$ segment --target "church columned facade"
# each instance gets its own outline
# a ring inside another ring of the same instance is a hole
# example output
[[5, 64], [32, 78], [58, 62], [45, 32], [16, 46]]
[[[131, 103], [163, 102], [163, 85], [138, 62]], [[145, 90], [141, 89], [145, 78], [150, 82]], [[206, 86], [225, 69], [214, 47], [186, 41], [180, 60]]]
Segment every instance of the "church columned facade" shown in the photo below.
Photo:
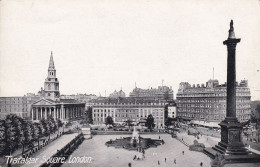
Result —
[[42, 119], [46, 119], [49, 117], [53, 117], [55, 120], [58, 119], [62, 120], [64, 122], [68, 122], [68, 121], [82, 118], [84, 115], [85, 107], [85, 103], [78, 102], [77, 100], [71, 99], [61, 99], [60, 97], [59, 84], [58, 78], [56, 76], [56, 70], [54, 64], [52, 52], [49, 63], [47, 79], [46, 77], [44, 84], [44, 89], [41, 88], [41, 91], [38, 93], [41, 98], [41, 99], [32, 104], [31, 117], [33, 122], [34, 121], [38, 121]]

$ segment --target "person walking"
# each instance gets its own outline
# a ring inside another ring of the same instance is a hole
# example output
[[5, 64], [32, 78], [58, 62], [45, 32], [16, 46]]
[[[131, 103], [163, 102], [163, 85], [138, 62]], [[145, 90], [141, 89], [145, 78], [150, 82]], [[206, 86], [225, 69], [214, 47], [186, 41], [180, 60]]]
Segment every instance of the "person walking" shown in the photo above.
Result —
[[201, 161], [200, 166], [203, 166], [203, 163]]
[[158, 161], [158, 165], [160, 165], [159, 159]]
[[166, 161], [166, 156], [165, 158], [165, 163]]
[[176, 164], [176, 159], [174, 159], [174, 164]]
[[182, 151], [183, 156], [184, 155], [184, 151]]

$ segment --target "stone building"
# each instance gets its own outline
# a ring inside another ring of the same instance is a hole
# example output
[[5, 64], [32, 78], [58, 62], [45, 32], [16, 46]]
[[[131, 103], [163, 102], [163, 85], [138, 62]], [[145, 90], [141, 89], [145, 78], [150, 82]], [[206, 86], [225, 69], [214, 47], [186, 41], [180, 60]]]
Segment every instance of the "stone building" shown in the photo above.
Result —
[[3, 119], [9, 114], [15, 114], [21, 117], [27, 117], [28, 114], [27, 109], [27, 100], [25, 96], [19, 96], [15, 97], [0, 97], [0, 118]]
[[44, 89], [41, 89], [38, 94], [40, 95], [41, 99], [32, 104], [31, 117], [32, 121], [38, 121], [41, 119], [47, 119], [48, 117], [52, 117], [55, 119], [59, 119], [65, 122], [72, 120], [79, 119], [83, 117], [84, 115], [85, 107], [85, 103], [82, 103], [74, 99], [61, 99], [60, 97], [59, 84], [58, 78], [56, 76], [56, 70], [54, 64], [52, 52], [49, 63], [48, 74], [48, 75], [44, 83]]
[[168, 105], [168, 118], [176, 118], [177, 117], [176, 104], [174, 105]]
[[[74, 94], [72, 95], [61, 95], [60, 99], [73, 99], [79, 102], [83, 103], [88, 104], [89, 101], [94, 99], [98, 99], [98, 97], [96, 95], [92, 94], [78, 94], [74, 95]], [[85, 105], [85, 111], [87, 110], [89, 106], [87, 105]]]
[[131, 91], [129, 96], [133, 98], [143, 99], [156, 100], [173, 100], [174, 97], [172, 87], [164, 86], [158, 86], [158, 88], [144, 89], [139, 88], [135, 87], [132, 92]]
[[122, 91], [122, 88], [121, 90], [117, 92], [116, 90], [108, 96], [111, 98], [114, 98], [125, 97], [125, 92]]
[[162, 128], [164, 127], [165, 111], [165, 103], [158, 100], [139, 100], [131, 98], [126, 98], [110, 99], [108, 98], [104, 100], [94, 100], [89, 103], [89, 106], [93, 107], [92, 108], [92, 113], [93, 123], [96, 124], [104, 124], [107, 117], [107, 116], [111, 116], [113, 119], [114, 123], [122, 124], [129, 120], [136, 124], [145, 122], [145, 120], [148, 116], [150, 113], [154, 117], [154, 121], [156, 129], [157, 128]]
[[[180, 83], [176, 99], [177, 107], [177, 116], [189, 120], [200, 120], [210, 122], [219, 122], [225, 119], [226, 111], [226, 84], [219, 85], [218, 80], [210, 80], [205, 84], [195, 86], [195, 85], [191, 86], [189, 83], [185, 82]], [[236, 91], [236, 108], [237, 116], [238, 120], [242, 122], [247, 121], [250, 117], [251, 110], [250, 107], [250, 98], [251, 100], [250, 91], [247, 81], [243, 80], [238, 84], [237, 82]]]
[[31, 105], [36, 101], [40, 99], [40, 97], [32, 93], [26, 93], [28, 94], [23, 96], [7, 97], [0, 97], [0, 119], [4, 119], [8, 114], [15, 114], [21, 117], [26, 119], [30, 117]]

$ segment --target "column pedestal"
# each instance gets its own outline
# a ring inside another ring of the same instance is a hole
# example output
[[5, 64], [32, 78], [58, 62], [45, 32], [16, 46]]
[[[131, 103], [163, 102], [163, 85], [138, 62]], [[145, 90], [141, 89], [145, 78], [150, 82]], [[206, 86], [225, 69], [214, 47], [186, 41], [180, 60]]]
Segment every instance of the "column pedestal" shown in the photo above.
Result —
[[226, 117], [226, 119], [219, 124], [221, 127], [221, 140], [213, 149], [225, 155], [248, 155], [249, 153], [247, 149], [245, 147], [243, 143], [241, 133], [242, 135], [243, 128], [243, 124], [241, 123], [235, 118]]

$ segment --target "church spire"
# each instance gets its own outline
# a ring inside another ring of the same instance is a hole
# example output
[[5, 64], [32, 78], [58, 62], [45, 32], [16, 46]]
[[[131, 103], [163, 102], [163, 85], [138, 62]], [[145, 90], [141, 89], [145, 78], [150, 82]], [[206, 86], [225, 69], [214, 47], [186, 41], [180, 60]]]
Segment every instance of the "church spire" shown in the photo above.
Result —
[[55, 100], [53, 101], [59, 100], [60, 96], [59, 89], [59, 82], [57, 77], [56, 76], [56, 72], [54, 64], [53, 55], [52, 51], [51, 54], [49, 63], [48, 74], [48, 75], [46, 79], [45, 78], [44, 88], [45, 94], [45, 98]]
[[51, 50], [51, 55], [49, 63], [49, 69], [55, 69], [53, 58], [53, 54]]

